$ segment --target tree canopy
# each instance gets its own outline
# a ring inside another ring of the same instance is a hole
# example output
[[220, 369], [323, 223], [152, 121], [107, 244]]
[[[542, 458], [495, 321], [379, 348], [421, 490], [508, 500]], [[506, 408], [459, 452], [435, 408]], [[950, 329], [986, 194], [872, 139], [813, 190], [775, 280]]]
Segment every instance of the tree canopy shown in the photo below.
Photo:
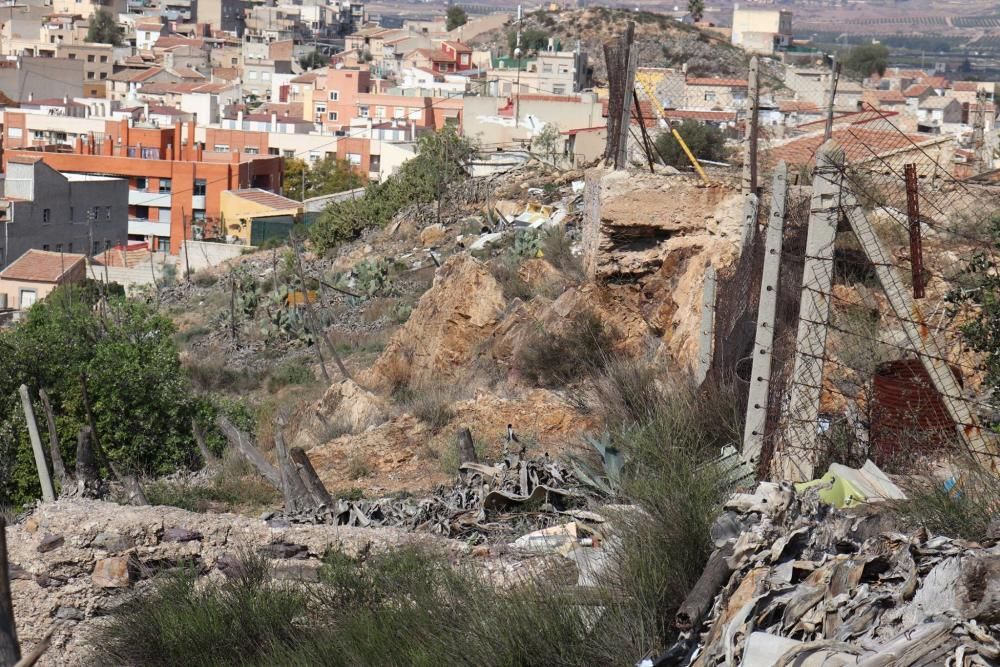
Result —
[[[725, 145], [725, 138], [718, 128], [692, 120], [684, 120], [676, 129], [693, 154], [700, 159], [715, 161], [723, 161], [727, 156], [727, 151]], [[689, 167], [690, 163], [682, 148], [670, 131], [664, 131], [659, 134], [655, 141], [655, 146], [663, 160], [670, 166], [681, 168]]]
[[329, 56], [323, 54], [316, 50], [314, 50], [301, 57], [299, 60], [301, 67], [306, 70], [310, 70], [322, 67], [328, 64], [330, 59]]
[[123, 42], [123, 30], [117, 23], [113, 14], [104, 8], [99, 8], [90, 18], [86, 40], [87, 42], [109, 44], [115, 46], [120, 46]]
[[162, 474], [198, 460], [190, 420], [205, 406], [198, 400], [182, 370], [173, 337], [175, 330], [171, 321], [144, 302], [114, 296], [97, 306], [96, 291], [65, 285], [31, 308], [22, 322], [0, 335], [0, 504], [20, 505], [38, 495], [39, 486], [17, 388], [26, 383], [32, 396], [44, 388], [52, 400], [64, 460], [74, 461], [77, 433], [88, 421], [83, 394], [85, 388], [96, 426], [101, 465], [113, 463], [123, 470], [149, 474]]
[[331, 204], [310, 228], [310, 239], [321, 253], [355, 238], [365, 229], [386, 225], [398, 211], [411, 204], [428, 203], [441, 196], [448, 184], [467, 178], [466, 165], [475, 152], [474, 144], [459, 134], [453, 126], [448, 125], [436, 132], [423, 135], [419, 140], [417, 155], [402, 165], [399, 170], [385, 181], [368, 185], [363, 197]]
[[[296, 158], [286, 158], [284, 162], [284, 175], [283, 186], [284, 194], [291, 198], [307, 198], [340, 192], [363, 186], [367, 180], [345, 160], [328, 157], [310, 167], [304, 160]], [[303, 191], [303, 178], [306, 186]]]
[[689, 0], [687, 5], [689, 13], [695, 22], [701, 21], [703, 17], [705, 8], [703, 0]]
[[842, 56], [841, 60], [845, 73], [852, 78], [862, 79], [876, 73], [880, 75], [884, 74], [889, 58], [889, 50], [884, 44], [868, 44], [855, 47]]
[[[549, 35], [546, 31], [535, 28], [529, 28], [521, 32], [521, 45], [522, 51], [526, 52], [532, 50], [544, 50], [548, 45]], [[508, 44], [512, 55], [517, 44], [517, 31], [513, 30], [508, 33]]]
[[449, 31], [466, 24], [468, 20], [468, 16], [465, 10], [461, 6], [453, 5], [448, 8], [446, 15], [446, 29]]

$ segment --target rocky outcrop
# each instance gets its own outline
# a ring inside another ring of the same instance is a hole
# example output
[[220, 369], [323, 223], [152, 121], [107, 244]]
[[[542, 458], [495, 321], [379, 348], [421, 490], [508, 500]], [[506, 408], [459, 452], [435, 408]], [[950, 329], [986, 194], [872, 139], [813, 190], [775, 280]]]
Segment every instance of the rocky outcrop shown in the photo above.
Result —
[[186, 563], [208, 577], [223, 577], [239, 566], [239, 553], [249, 549], [271, 560], [274, 578], [315, 580], [323, 553], [332, 548], [353, 556], [363, 552], [387, 550], [404, 543], [421, 543], [456, 553], [465, 551], [461, 544], [424, 533], [410, 533], [391, 528], [370, 529], [323, 525], [297, 525], [293, 527], [232, 514], [198, 514], [171, 507], [134, 507], [89, 500], [62, 500], [41, 505], [26, 521], [7, 527], [7, 536], [13, 600], [19, 638], [25, 651], [37, 643], [50, 629], [54, 629], [53, 641], [39, 665], [88, 665], [88, 644], [101, 616], [135, 590], [145, 589], [154, 574]]
[[350, 379], [331, 385], [322, 398], [313, 405], [305, 416], [304, 421], [292, 442], [292, 446], [305, 449], [329, 441], [331, 434], [347, 432], [355, 433], [380, 423], [384, 420], [389, 411], [389, 405], [385, 399], [370, 392]]
[[476, 354], [480, 344], [487, 340], [501, 317], [506, 305], [500, 286], [484, 264], [465, 254], [450, 257], [437, 272], [433, 285], [422, 297], [407, 322], [392, 338], [383, 353], [360, 381], [366, 386], [389, 390], [397, 386], [445, 382], [454, 377]]
[[402, 414], [362, 433], [336, 438], [307, 450], [310, 460], [328, 489], [335, 495], [357, 487], [363, 487], [375, 493], [425, 492], [450, 481], [456, 472], [456, 437], [460, 428], [469, 427], [481, 454], [494, 458], [500, 455], [505, 440], [507, 424], [513, 424], [529, 455], [536, 456], [547, 453], [553, 456], [582, 447], [582, 434], [598, 427], [596, 416], [579, 413], [557, 394], [543, 389], [535, 389], [518, 395], [502, 396], [482, 390], [470, 399], [457, 401], [450, 406], [453, 414], [445, 425], [435, 429], [410, 414]]

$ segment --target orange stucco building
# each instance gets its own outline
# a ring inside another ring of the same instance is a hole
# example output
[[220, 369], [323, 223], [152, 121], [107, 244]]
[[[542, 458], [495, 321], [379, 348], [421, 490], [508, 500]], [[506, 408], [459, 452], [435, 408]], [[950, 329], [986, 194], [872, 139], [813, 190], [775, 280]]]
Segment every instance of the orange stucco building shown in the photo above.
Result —
[[252, 187], [280, 193], [282, 174], [281, 157], [248, 155], [235, 151], [227, 153], [207, 152], [194, 139], [194, 123], [163, 128], [130, 126], [127, 120], [105, 122], [105, 132], [77, 139], [75, 146], [35, 146], [26, 130], [25, 115], [9, 112], [5, 115], [3, 167], [6, 172], [7, 160], [14, 155], [40, 155], [45, 163], [58, 171], [120, 177], [129, 181], [129, 240], [146, 240], [155, 249], [178, 254], [183, 240], [214, 235], [213, 230], [220, 217], [220, 198], [223, 191]]

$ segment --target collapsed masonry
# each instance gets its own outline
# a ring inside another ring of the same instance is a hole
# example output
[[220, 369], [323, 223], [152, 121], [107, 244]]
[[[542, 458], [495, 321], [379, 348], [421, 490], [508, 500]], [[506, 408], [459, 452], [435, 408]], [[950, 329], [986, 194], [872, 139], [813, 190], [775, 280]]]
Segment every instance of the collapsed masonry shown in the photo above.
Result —
[[743, 200], [737, 189], [721, 181], [706, 187], [690, 176], [653, 174], [595, 168], [586, 173], [582, 238], [584, 266], [587, 277], [602, 283], [634, 286], [640, 296], [643, 315], [662, 340], [661, 355], [681, 365], [693, 366], [697, 356], [704, 275], [708, 267], [722, 269], [732, 264], [739, 253]]

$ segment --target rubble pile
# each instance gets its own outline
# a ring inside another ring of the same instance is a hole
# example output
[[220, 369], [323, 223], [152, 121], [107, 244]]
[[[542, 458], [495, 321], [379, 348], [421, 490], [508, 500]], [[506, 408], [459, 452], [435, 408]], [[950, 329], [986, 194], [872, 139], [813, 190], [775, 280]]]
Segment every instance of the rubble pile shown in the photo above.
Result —
[[[820, 501], [821, 485], [798, 493], [788, 484], [761, 483], [755, 493], [734, 495], [712, 531], [717, 549], [698, 585], [678, 612], [677, 626], [687, 634], [653, 665], [741, 665], [745, 667], [769, 667], [773, 665], [994, 665], [1000, 658], [1000, 544], [984, 545], [929, 534], [923, 529], [907, 533], [898, 532], [889, 511], [875, 511], [876, 505], [860, 505], [850, 510], [839, 510]], [[722, 589], [712, 600], [712, 590]]]
[[339, 498], [333, 505], [286, 514], [271, 513], [267, 519], [270, 525], [306, 524], [320, 523], [367, 528], [383, 526], [427, 531], [444, 536], [468, 538], [513, 531], [513, 521], [517, 519], [519, 530], [547, 527], [561, 517], [560, 513], [584, 504], [589, 496], [588, 487], [569, 469], [547, 456], [528, 458], [516, 453], [508, 453], [497, 464], [462, 463], [459, 477], [452, 486], [440, 486], [429, 496], [421, 498], [393, 498], [348, 500]]

